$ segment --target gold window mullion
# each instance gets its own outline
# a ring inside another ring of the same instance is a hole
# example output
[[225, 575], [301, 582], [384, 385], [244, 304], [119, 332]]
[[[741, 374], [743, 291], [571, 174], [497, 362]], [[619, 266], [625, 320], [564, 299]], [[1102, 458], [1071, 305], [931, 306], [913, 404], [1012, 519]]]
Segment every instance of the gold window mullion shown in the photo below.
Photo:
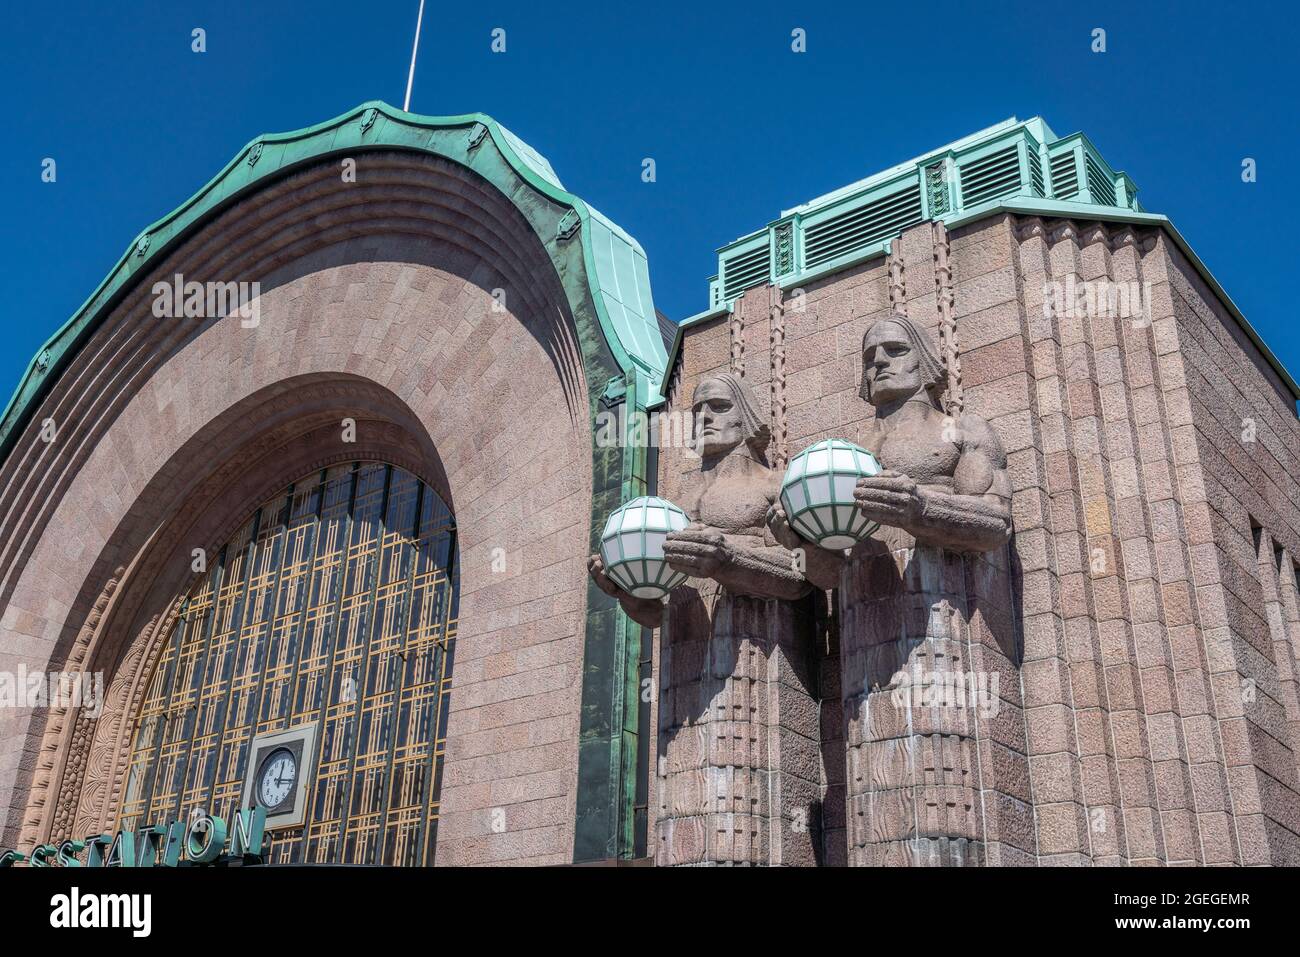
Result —
[[215, 741], [208, 766], [204, 773], [203, 787], [196, 789], [195, 800], [200, 800], [213, 793], [222, 756], [222, 745], [229, 722], [232, 693], [239, 661], [240, 641], [244, 634], [246, 625], [245, 617], [254, 576], [258, 540], [265, 506], [259, 508], [254, 518], [246, 553], [242, 560], [240, 589], [237, 595], [238, 606], [232, 613], [229, 649], [222, 660], [223, 702], [219, 728], [214, 729]]
[[[380, 813], [380, 838], [376, 843], [375, 864], [384, 864], [385, 833], [388, 829], [394, 790], [393, 769], [400, 731], [401, 698], [405, 681], [406, 653], [392, 652], [400, 655], [402, 665], [396, 665], [396, 687], [392, 693], [391, 718], [393, 726], [390, 736], [386, 766], [382, 782], [384, 793], [383, 807]], [[405, 621], [398, 634], [404, 645], [408, 635], [414, 601], [412, 588], [418, 556], [413, 545], [418, 539], [426, 486], [419, 482], [416, 492], [416, 500], [410, 540], [403, 543], [403, 556], [408, 565], [404, 590], [405, 600]], [[396, 857], [397, 841], [394, 841], [394, 853]]]
[[385, 471], [384, 486], [379, 512], [379, 533], [377, 537], [375, 560], [370, 570], [371, 577], [367, 616], [363, 625], [370, 634], [361, 641], [362, 658], [357, 699], [356, 719], [352, 727], [352, 739], [347, 773], [344, 778], [340, 807], [341, 835], [346, 853], [348, 834], [354, 832], [359, 843], [363, 829], [361, 825], [364, 815], [359, 815], [355, 829], [350, 818], [358, 752], [361, 741], [361, 729], [366, 720], [366, 693], [371, 662], [374, 630], [377, 626], [375, 611], [376, 598], [382, 572], [383, 546], [389, 494], [391, 490], [392, 467], [388, 466]]
[[[442, 738], [441, 718], [443, 698], [449, 693], [444, 676], [446, 672], [446, 658], [448, 651], [447, 629], [450, 621], [454, 590], [449, 576], [445, 586], [446, 594], [443, 605], [443, 622], [440, 630], [441, 640], [432, 648], [435, 656], [434, 678], [438, 683], [438, 691], [430, 700], [433, 718], [429, 724], [430, 744], [430, 756], [426, 771], [426, 779], [424, 789], [423, 829], [422, 838], [423, 845], [422, 864], [430, 865], [434, 863], [433, 859], [439, 810], [433, 808], [432, 795], [438, 783], [438, 763], [440, 759], [440, 742]], [[449, 573], [455, 567], [456, 559], [457, 532], [454, 524], [448, 531], [449, 539], [447, 557]]]
[[310, 778], [303, 824], [283, 832], [271, 845], [271, 860], [409, 864], [431, 859], [452, 661], [456, 597], [454, 521], [442, 500], [419, 479], [389, 464], [360, 462], [326, 468], [289, 487], [253, 511], [185, 601], [185, 611], [156, 664], [135, 717], [119, 825], [159, 823], [199, 805], [221, 815], [240, 803], [254, 733], [319, 720], [318, 753], [304, 759]]

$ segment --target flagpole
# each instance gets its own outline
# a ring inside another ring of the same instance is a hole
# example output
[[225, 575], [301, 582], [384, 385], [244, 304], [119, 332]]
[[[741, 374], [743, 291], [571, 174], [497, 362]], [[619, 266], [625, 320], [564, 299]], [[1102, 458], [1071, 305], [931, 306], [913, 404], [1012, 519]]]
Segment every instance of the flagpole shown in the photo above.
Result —
[[424, 0], [420, 0], [419, 11], [417, 17], [417, 25], [415, 35], [403, 109], [405, 113], [409, 112], [409, 108], [420, 35], [424, 5]]

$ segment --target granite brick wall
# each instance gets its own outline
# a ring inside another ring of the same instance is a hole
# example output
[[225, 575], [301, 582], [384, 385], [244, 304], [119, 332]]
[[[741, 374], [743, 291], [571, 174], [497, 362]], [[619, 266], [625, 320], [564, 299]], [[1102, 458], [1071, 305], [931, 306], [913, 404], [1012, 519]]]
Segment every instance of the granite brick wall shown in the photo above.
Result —
[[[1297, 468], [1300, 438], [1293, 397], [1177, 247], [1156, 229], [998, 215], [958, 228], [947, 237], [965, 409], [989, 419], [1004, 444], [1012, 483], [1015, 532], [1006, 569], [1012, 646], [977, 638], [983, 667], [998, 672], [1003, 710], [996, 727], [979, 741], [979, 794], [990, 863], [1087, 864], [1295, 864], [1300, 824], [1297, 765], [1300, 730], [1295, 657], [1299, 647]], [[753, 384], [789, 454], [825, 437], [855, 438], [871, 410], [858, 396], [861, 336], [869, 324], [899, 303], [937, 338], [935, 235], [926, 223], [896, 239], [891, 254], [784, 291], [775, 310], [768, 287], [749, 289], [732, 314], [686, 328], [667, 409], [683, 409], [701, 376], [738, 366]], [[835, 802], [844, 776], [840, 715], [823, 690], [824, 798]], [[668, 452], [660, 458], [660, 493], [671, 499], [681, 459]], [[826, 840], [841, 849], [840, 821], [828, 810]], [[1070, 298], [1082, 289], [1103, 294], [1099, 303]], [[826, 689], [843, 676], [827, 661]]]
[[[544, 250], [517, 209], [467, 171], [438, 160], [391, 153], [361, 158], [357, 183], [341, 186], [334, 163], [303, 171], [237, 204], [159, 264], [155, 275], [261, 281], [260, 326], [244, 329], [237, 318], [162, 321], [151, 316], [148, 276], [120, 303], [64, 372], [4, 465], [0, 502], [0, 668], [103, 668], [110, 682], [139, 685], [149, 642], [189, 582], [188, 549], [220, 546], [220, 535], [261, 499], [223, 497], [211, 477], [259, 488], [289, 481], [326, 461], [385, 457], [429, 480], [452, 506], [458, 523], [461, 573], [460, 630], [453, 679], [438, 851], [439, 863], [559, 863], [571, 861], [592, 474], [586, 391], [566, 299]], [[132, 698], [125, 687], [120, 708], [98, 725], [73, 727], [58, 716], [5, 709], [0, 718], [0, 843], [9, 846], [47, 836], [68, 801], [81, 820], [111, 822]], [[358, 421], [358, 442], [344, 449], [338, 428], [320, 429], [351, 414]], [[36, 433], [46, 416], [59, 421], [59, 441], [42, 443]], [[492, 290], [507, 291], [504, 308]]]

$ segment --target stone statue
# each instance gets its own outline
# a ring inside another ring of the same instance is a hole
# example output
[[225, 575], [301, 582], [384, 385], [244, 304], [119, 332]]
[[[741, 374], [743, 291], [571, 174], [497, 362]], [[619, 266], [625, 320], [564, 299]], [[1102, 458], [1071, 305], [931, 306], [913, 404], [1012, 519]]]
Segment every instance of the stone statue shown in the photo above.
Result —
[[[663, 550], [669, 566], [696, 579], [711, 580], [731, 595], [794, 600], [811, 591], [805, 576], [796, 570], [792, 554], [772, 538], [766, 527], [766, 513], [779, 492], [781, 476], [767, 463], [766, 452], [771, 433], [761, 420], [748, 386], [734, 374], [724, 373], [701, 382], [693, 394], [694, 445], [701, 467], [685, 498], [677, 503], [694, 521], [687, 528], [667, 535]], [[594, 553], [587, 564], [600, 589], [618, 598], [629, 617], [648, 627], [658, 627], [664, 604], [656, 599], [638, 599], [621, 590], [605, 573], [600, 555]]]
[[865, 517], [909, 532], [918, 543], [945, 547], [956, 551], [983, 552], [1005, 545], [1011, 533], [1010, 484], [1006, 469], [1006, 457], [996, 434], [984, 418], [966, 413], [955, 419], [944, 413], [940, 398], [947, 387], [947, 373], [922, 332], [906, 317], [897, 314], [875, 324], [864, 336], [861, 396], [875, 407], [875, 418], [862, 444], [884, 464], [885, 472], [859, 481], [854, 497]]
[[667, 535], [663, 548], [669, 566], [691, 577], [662, 603], [628, 596], [605, 574], [600, 555], [591, 556], [588, 569], [599, 588], [618, 599], [630, 618], [648, 627], [661, 626], [658, 793], [655, 857], [658, 864], [813, 864], [816, 828], [809, 824], [818, 795], [817, 707], [810, 675], [811, 608], [801, 600], [813, 590], [790, 551], [777, 542], [765, 524], [782, 479], [766, 459], [770, 433], [744, 380], [727, 372], [700, 382], [693, 395], [694, 443], [700, 466], [686, 476], [685, 491], [677, 503], [693, 520], [686, 529]]
[[[863, 369], [860, 394], [876, 411], [859, 443], [878, 458], [884, 471], [858, 481], [854, 497], [864, 516], [878, 523], [907, 532], [918, 544], [939, 546], [955, 551], [985, 552], [1005, 544], [1010, 536], [1010, 485], [1006, 470], [1006, 456], [994, 431], [984, 418], [966, 413], [955, 419], [944, 412], [941, 398], [947, 386], [947, 373], [924, 335], [907, 317], [896, 314], [875, 323], [865, 334], [862, 347]], [[768, 513], [768, 523], [776, 539], [791, 549], [801, 548], [808, 552], [809, 577], [824, 588], [835, 587], [842, 556], [803, 541], [790, 527], [778, 500]]]
[[807, 542], [797, 543], [779, 503], [769, 509], [768, 523], [777, 541], [806, 550], [808, 575], [820, 588], [839, 588], [841, 696], [845, 725], [848, 856], [851, 865], [917, 865], [997, 863], [981, 802], [990, 774], [981, 780], [979, 747], [999, 706], [998, 677], [1015, 657], [1006, 548], [1011, 533], [1010, 482], [1000, 441], [987, 421], [973, 414], [948, 415], [942, 403], [949, 376], [925, 334], [904, 315], [894, 314], [876, 321], [863, 337], [861, 395], [875, 411], [857, 439], [880, 460], [884, 472], [859, 480], [854, 493], [858, 509], [882, 528], [848, 553], [828, 553]]

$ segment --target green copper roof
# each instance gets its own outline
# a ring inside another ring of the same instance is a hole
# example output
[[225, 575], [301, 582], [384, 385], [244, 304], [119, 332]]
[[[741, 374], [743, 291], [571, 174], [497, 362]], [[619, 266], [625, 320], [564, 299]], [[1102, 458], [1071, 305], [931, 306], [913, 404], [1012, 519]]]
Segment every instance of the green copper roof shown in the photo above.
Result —
[[[681, 322], [685, 327], [726, 313], [747, 288], [769, 283], [792, 289], [819, 277], [887, 253], [893, 239], [905, 229], [926, 221], [943, 221], [950, 228], [1001, 212], [1158, 226], [1166, 232], [1207, 282], [1295, 397], [1300, 399], [1299, 387], [1166, 216], [1146, 212], [1136, 198], [1137, 187], [1129, 176], [1110, 167], [1083, 132], [1059, 138], [1039, 116], [1021, 122], [1014, 117], [787, 210], [763, 228], [740, 237], [718, 250], [719, 273], [710, 279], [708, 309]], [[670, 352], [670, 369], [680, 347], [680, 329]]]
[[[470, 167], [497, 184], [520, 185], [570, 209], [581, 240], [593, 302], [605, 341], [623, 372], [646, 383], [641, 395], [655, 394], [667, 361], [658, 331], [644, 251], [632, 237], [565, 188], [546, 159], [490, 117], [479, 113], [434, 118], [405, 112], [379, 101], [371, 101], [318, 125], [291, 132], [263, 135], [250, 142], [209, 182], [182, 205], [141, 232], [102, 283], [32, 360], [0, 420], [0, 460], [7, 455], [24, 423], [70, 359], [119, 300], [165, 253], [196, 231], [207, 218], [296, 167], [349, 151], [390, 148], [438, 155]], [[479, 150], [483, 135], [490, 136], [496, 150]], [[550, 249], [555, 236], [538, 237]], [[509, 169], [488, 168], [503, 161]], [[506, 195], [517, 202], [514, 191], [505, 188]]]

